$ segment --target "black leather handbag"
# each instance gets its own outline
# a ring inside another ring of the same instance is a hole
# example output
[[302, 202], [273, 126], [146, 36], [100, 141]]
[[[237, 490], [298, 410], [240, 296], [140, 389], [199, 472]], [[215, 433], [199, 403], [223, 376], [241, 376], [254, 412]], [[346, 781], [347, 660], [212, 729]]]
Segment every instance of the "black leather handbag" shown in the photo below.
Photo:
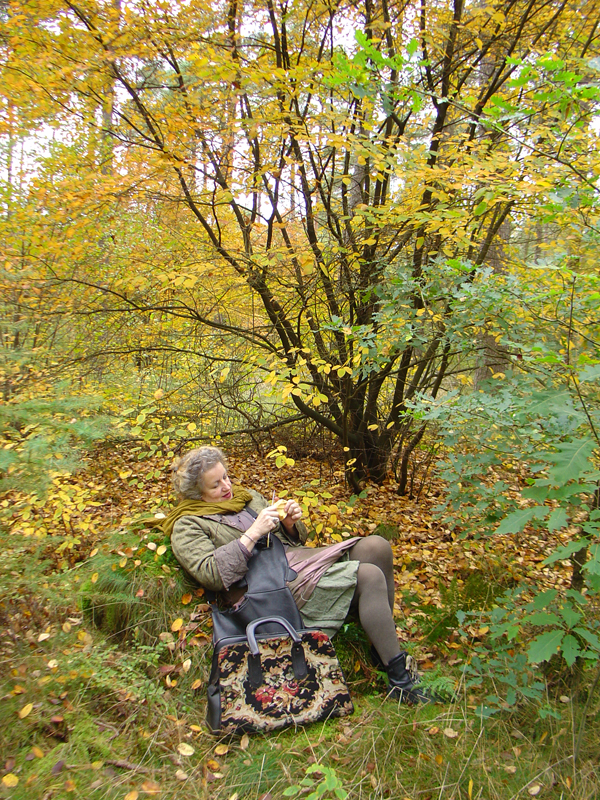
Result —
[[[221, 610], [215, 603], [211, 604], [213, 624], [213, 643], [216, 648], [225, 640], [232, 637], [245, 636], [247, 625], [257, 619], [267, 617], [281, 617], [289, 621], [294, 628], [299, 629], [304, 628], [301, 616], [287, 583], [295, 578], [296, 574], [288, 565], [284, 545], [275, 535], [261, 538], [256, 544], [249, 561], [246, 577], [247, 591], [233, 609]], [[280, 632], [280, 626], [266, 624], [261, 632]]]

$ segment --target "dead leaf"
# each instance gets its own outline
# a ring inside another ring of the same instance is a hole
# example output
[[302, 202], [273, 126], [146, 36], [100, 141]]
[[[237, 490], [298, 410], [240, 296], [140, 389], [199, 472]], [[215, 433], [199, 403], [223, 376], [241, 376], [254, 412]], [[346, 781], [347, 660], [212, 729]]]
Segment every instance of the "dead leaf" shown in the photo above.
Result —
[[440, 731], [439, 727], [435, 726], [431, 726], [427, 731], [429, 735], [435, 735], [439, 733]]
[[141, 787], [142, 791], [148, 794], [157, 794], [161, 793], [161, 789], [160, 785], [155, 782], [150, 780], [147, 780], [142, 783]]
[[38, 642], [42, 642], [50, 638], [50, 634], [48, 633], [43, 633], [38, 636]]
[[504, 768], [507, 773], [511, 774], [515, 774], [518, 768], [514, 765], [506, 765]]
[[93, 640], [92, 636], [85, 630], [80, 630], [77, 634], [78, 640], [82, 642], [86, 645], [92, 644]]
[[244, 734], [241, 738], [240, 743], [240, 748], [244, 751], [248, 749], [249, 743], [249, 738], [248, 734]]
[[176, 632], [180, 630], [182, 628], [183, 624], [183, 619], [181, 618], [177, 618], [179, 619], [174, 620], [172, 624], [171, 625], [171, 631]]
[[12, 788], [18, 785], [19, 781], [18, 776], [12, 773], [8, 773], [3, 776], [2, 780], [2, 784], [8, 788]]
[[156, 554], [160, 556], [161, 555], [162, 555], [167, 551], [167, 547], [163, 544], [158, 547], [156, 551]]
[[68, 779], [70, 780], [66, 780], [64, 785], [67, 792], [72, 792], [76, 791], [76, 785], [73, 780]]
[[188, 774], [179, 768], [175, 773], [175, 775], [176, 779], [183, 782], [184, 781], [188, 780]]
[[443, 732], [445, 736], [451, 739], [455, 739], [459, 736], [458, 732], [451, 728], [444, 728]]
[[189, 604], [192, 600], [192, 594], [188, 593], [187, 593], [182, 596], [181, 601], [182, 604], [185, 605]]
[[220, 764], [214, 760], [213, 761], [212, 759], [207, 761], [206, 765], [207, 769], [214, 773], [214, 772], [218, 772], [220, 769]]
[[570, 697], [569, 697], [565, 695], [561, 695], [559, 698], [560, 702], [566, 704], [570, 702]]
[[187, 658], [182, 664], [182, 669], [184, 673], [186, 673], [190, 670], [192, 663], [191, 659]]
[[28, 703], [21, 708], [18, 713], [19, 718], [23, 719], [27, 717], [31, 712], [33, 708], [33, 703]]
[[139, 794], [136, 790], [132, 790], [126, 794], [124, 798], [124, 800], [138, 800]]
[[196, 679], [193, 683], [191, 687], [194, 691], [202, 687], [202, 680], [200, 679]]
[[217, 756], [221, 756], [226, 755], [229, 751], [229, 747], [224, 744], [220, 744], [215, 747], [215, 751], [214, 751]]
[[44, 753], [42, 749], [41, 748], [37, 746], [33, 746], [31, 751], [35, 757], [40, 758], [44, 757]]
[[538, 783], [532, 783], [527, 789], [529, 795], [533, 796], [537, 796], [540, 792], [542, 788], [542, 785]]
[[63, 632], [68, 633], [71, 631], [72, 627], [71, 623], [66, 621], [66, 622], [63, 623], [62, 628]]
[[193, 747], [187, 743], [183, 742], [178, 745], [177, 749], [180, 754], [187, 757], [193, 755], [195, 751]]
[[59, 774], [63, 769], [65, 765], [65, 764], [64, 760], [60, 760], [52, 767], [51, 772], [54, 776], [55, 775]]
[[443, 757], [440, 753], [435, 756], [435, 760], [438, 765], [441, 765], [443, 762]]

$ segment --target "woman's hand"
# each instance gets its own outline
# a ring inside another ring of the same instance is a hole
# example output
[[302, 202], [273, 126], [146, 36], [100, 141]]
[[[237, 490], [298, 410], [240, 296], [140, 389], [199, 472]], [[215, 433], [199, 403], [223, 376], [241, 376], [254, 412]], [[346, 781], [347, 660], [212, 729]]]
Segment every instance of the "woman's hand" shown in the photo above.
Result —
[[278, 511], [275, 506], [269, 506], [260, 512], [252, 525], [243, 535], [240, 540], [245, 547], [251, 552], [258, 540], [272, 531], [276, 528], [280, 520]]
[[296, 522], [298, 522], [302, 517], [302, 510], [298, 503], [295, 500], [291, 499], [286, 502], [284, 509], [286, 515], [282, 521], [282, 523], [289, 532], [291, 532]]

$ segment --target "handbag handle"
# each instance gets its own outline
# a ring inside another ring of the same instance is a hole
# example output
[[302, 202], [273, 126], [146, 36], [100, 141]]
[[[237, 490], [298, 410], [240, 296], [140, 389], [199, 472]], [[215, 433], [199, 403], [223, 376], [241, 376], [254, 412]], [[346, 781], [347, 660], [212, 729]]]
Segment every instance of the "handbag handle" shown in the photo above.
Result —
[[259, 654], [259, 649], [256, 640], [255, 630], [259, 625], [270, 622], [278, 624], [285, 628], [295, 643], [301, 643], [301, 638], [293, 626], [283, 617], [274, 616], [272, 617], [265, 617], [259, 618], [249, 623], [246, 628], [246, 634], [251, 654], [255, 656]]
[[308, 674], [308, 669], [301, 637], [292, 625], [285, 618], [275, 616], [260, 618], [249, 623], [246, 629], [246, 634], [250, 651], [248, 658], [248, 675], [251, 688], [255, 691], [264, 681], [259, 650], [256, 640], [255, 628], [264, 623], [274, 623], [279, 624], [286, 629], [293, 641], [291, 652], [292, 669], [296, 680], [301, 681], [305, 680]]

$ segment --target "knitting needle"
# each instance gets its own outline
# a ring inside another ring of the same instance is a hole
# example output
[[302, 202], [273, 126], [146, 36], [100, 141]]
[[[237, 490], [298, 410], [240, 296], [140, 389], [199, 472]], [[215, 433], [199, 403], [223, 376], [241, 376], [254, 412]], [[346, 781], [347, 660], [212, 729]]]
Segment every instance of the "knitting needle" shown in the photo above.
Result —
[[[274, 488], [272, 495], [272, 498], [271, 505], [274, 505], [275, 502], [276, 492]], [[267, 548], [271, 547], [270, 546], [270, 532], [269, 530], [267, 537]]]

